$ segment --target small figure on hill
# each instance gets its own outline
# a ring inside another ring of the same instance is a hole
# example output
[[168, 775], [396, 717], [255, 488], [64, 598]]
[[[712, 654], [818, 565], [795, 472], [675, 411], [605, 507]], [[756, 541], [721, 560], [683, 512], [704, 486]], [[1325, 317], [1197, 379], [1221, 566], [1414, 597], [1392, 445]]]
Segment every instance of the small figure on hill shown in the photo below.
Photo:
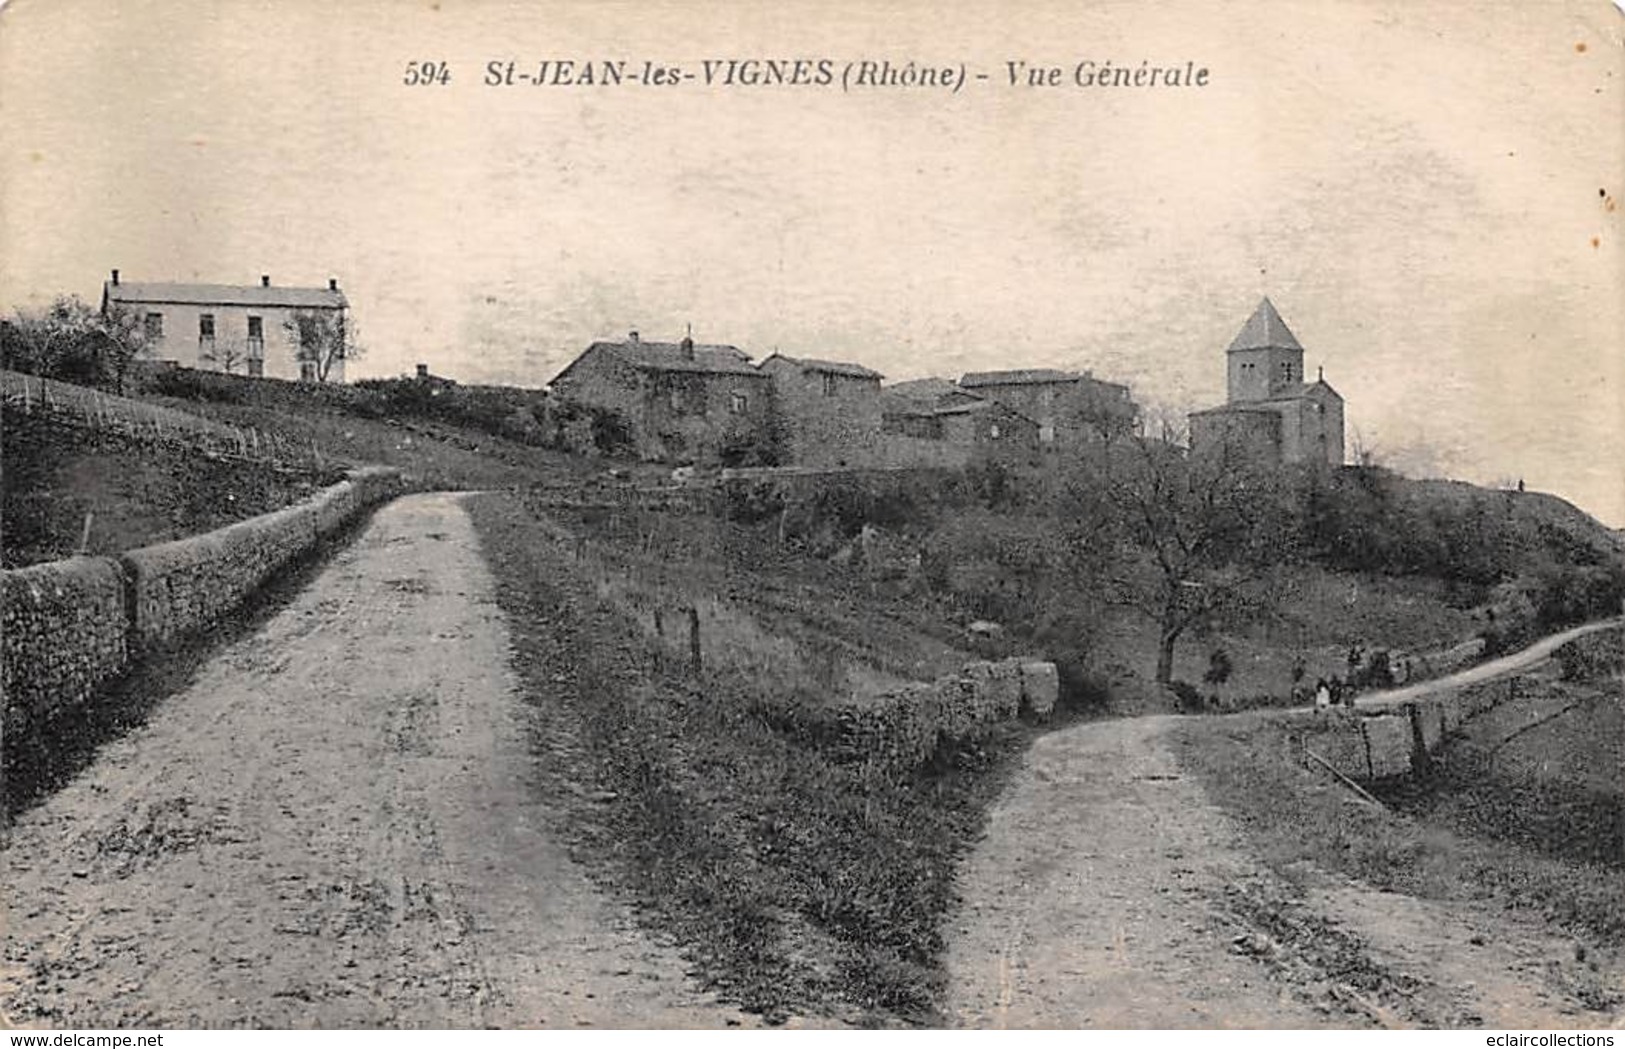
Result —
[[1317, 681], [1315, 691], [1315, 705], [1317, 709], [1324, 709], [1330, 707], [1333, 701], [1332, 691], [1327, 681], [1322, 678]]
[[1525, 490], [1525, 484], [1524, 479], [1520, 478], [1517, 484], [1517, 491], [1522, 494]]

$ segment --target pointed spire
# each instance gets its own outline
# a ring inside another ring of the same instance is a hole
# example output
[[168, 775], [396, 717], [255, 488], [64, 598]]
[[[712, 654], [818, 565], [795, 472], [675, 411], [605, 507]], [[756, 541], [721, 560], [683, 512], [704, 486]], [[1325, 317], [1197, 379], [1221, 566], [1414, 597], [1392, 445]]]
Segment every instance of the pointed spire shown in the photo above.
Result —
[[1270, 300], [1266, 295], [1262, 300], [1229, 347], [1230, 351], [1266, 348], [1288, 349], [1301, 351], [1302, 348]]

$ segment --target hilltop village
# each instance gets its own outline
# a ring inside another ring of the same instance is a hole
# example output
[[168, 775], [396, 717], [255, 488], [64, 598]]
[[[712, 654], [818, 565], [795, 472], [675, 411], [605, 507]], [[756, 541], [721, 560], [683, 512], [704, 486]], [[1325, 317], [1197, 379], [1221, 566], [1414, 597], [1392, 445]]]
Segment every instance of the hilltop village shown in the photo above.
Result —
[[[760, 361], [734, 345], [645, 339], [635, 330], [622, 339], [595, 341], [551, 379], [545, 412], [563, 444], [609, 448], [647, 461], [682, 466], [791, 466], [822, 469], [965, 465], [973, 460], [1022, 461], [1130, 433], [1141, 415], [1127, 384], [1100, 379], [1087, 369], [1019, 368], [892, 382], [863, 363], [772, 353]], [[147, 357], [167, 364], [265, 377], [344, 381], [343, 333], [348, 304], [335, 279], [325, 289], [274, 286], [268, 274], [253, 286], [124, 282], [115, 269], [104, 287], [101, 312], [122, 311], [144, 333]], [[1343, 463], [1344, 401], [1322, 376], [1306, 380], [1303, 348], [1268, 298], [1259, 303], [1226, 350], [1227, 402], [1190, 415], [1192, 446], [1234, 441], [1262, 461]], [[419, 365], [417, 378], [432, 394], [456, 384]], [[339, 350], [322, 346], [337, 331]]]
[[[614, 414], [639, 458], [660, 462], [738, 465], [791, 465], [821, 468], [963, 465], [975, 458], [1021, 460], [1123, 435], [1135, 427], [1140, 413], [1127, 385], [1098, 378], [1088, 371], [1022, 368], [883, 384], [884, 376], [861, 363], [772, 354], [757, 363], [735, 346], [643, 340], [635, 330], [622, 341], [596, 341], [554, 378], [549, 388], [556, 400]], [[1263, 462], [1344, 462], [1343, 400], [1322, 376], [1305, 382], [1303, 348], [1268, 298], [1262, 300], [1227, 349], [1227, 403], [1190, 416], [1193, 448], [1233, 440]]]

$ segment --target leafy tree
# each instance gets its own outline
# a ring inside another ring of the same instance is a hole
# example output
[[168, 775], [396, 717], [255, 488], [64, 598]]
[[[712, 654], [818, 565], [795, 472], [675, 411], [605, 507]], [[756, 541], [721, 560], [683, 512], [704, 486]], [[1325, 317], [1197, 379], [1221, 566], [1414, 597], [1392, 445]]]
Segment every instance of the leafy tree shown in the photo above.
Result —
[[94, 381], [98, 376], [90, 336], [97, 324], [96, 312], [75, 295], [57, 297], [49, 306], [37, 311], [17, 310], [12, 324], [13, 338], [8, 350], [7, 366], [47, 376], [78, 382]]
[[38, 311], [19, 310], [5, 326], [4, 339], [0, 341], [6, 367], [82, 384], [122, 386], [130, 362], [146, 349], [145, 329], [129, 308], [113, 303], [106, 313], [99, 313], [75, 295], [58, 296], [50, 305]]
[[118, 392], [122, 393], [130, 365], [139, 357], [147, 353], [150, 346], [150, 339], [145, 327], [144, 316], [129, 305], [121, 303], [108, 303], [100, 318], [100, 327], [106, 338], [104, 344], [107, 351], [104, 368], [110, 375]]

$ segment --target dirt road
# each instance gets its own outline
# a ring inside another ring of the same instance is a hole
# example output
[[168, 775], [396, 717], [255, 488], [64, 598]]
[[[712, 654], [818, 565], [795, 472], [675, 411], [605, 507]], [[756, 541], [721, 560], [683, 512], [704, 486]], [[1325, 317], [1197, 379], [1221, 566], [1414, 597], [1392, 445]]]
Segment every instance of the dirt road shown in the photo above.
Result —
[[1383, 892], [1325, 871], [1296, 870], [1301, 892], [1292, 891], [1249, 852], [1236, 827], [1183, 772], [1163, 736], [1179, 718], [1147, 717], [1084, 724], [1042, 736], [989, 819], [987, 834], [962, 867], [957, 885], [964, 903], [949, 924], [948, 1020], [969, 1027], [1056, 1028], [1447, 1026], [1588, 1027], [1614, 1024], [1616, 1009], [1598, 1008], [1618, 970], [1580, 965], [1571, 943], [1532, 917], [1512, 916], [1494, 901], [1446, 902]]
[[106, 747], [91, 770], [19, 819], [0, 864], [5, 883], [6, 945], [0, 1003], [11, 1023], [62, 1027], [329, 1026], [723, 1026], [743, 1018], [690, 990], [675, 954], [642, 938], [626, 915], [596, 893], [548, 830], [547, 815], [527, 786], [533, 763], [526, 740], [527, 713], [507, 669], [507, 636], [470, 523], [454, 495], [403, 498], [380, 511], [358, 540], [258, 631], [217, 654], [184, 691], [165, 700], [145, 726]]
[[966, 902], [950, 932], [948, 1007], [951, 1020], [970, 1027], [1047, 1028], [1308, 1027], [1329, 1022], [1280, 986], [1255, 962], [1228, 952], [1233, 929], [1214, 915], [1210, 893], [1253, 872], [1232, 828], [1207, 805], [1199, 787], [1183, 775], [1158, 737], [1172, 719], [1150, 716], [1089, 724], [1045, 735], [1033, 746], [1025, 766], [990, 816], [988, 833], [960, 872], [959, 888]]
[[1396, 706], [1429, 694], [1491, 680], [1529, 668], [1549, 658], [1562, 646], [1581, 637], [1604, 630], [1619, 628], [1625, 620], [1616, 619], [1582, 625], [1542, 639], [1522, 650], [1475, 665], [1451, 675], [1396, 688], [1360, 695], [1355, 698], [1356, 706], [1377, 708]]

